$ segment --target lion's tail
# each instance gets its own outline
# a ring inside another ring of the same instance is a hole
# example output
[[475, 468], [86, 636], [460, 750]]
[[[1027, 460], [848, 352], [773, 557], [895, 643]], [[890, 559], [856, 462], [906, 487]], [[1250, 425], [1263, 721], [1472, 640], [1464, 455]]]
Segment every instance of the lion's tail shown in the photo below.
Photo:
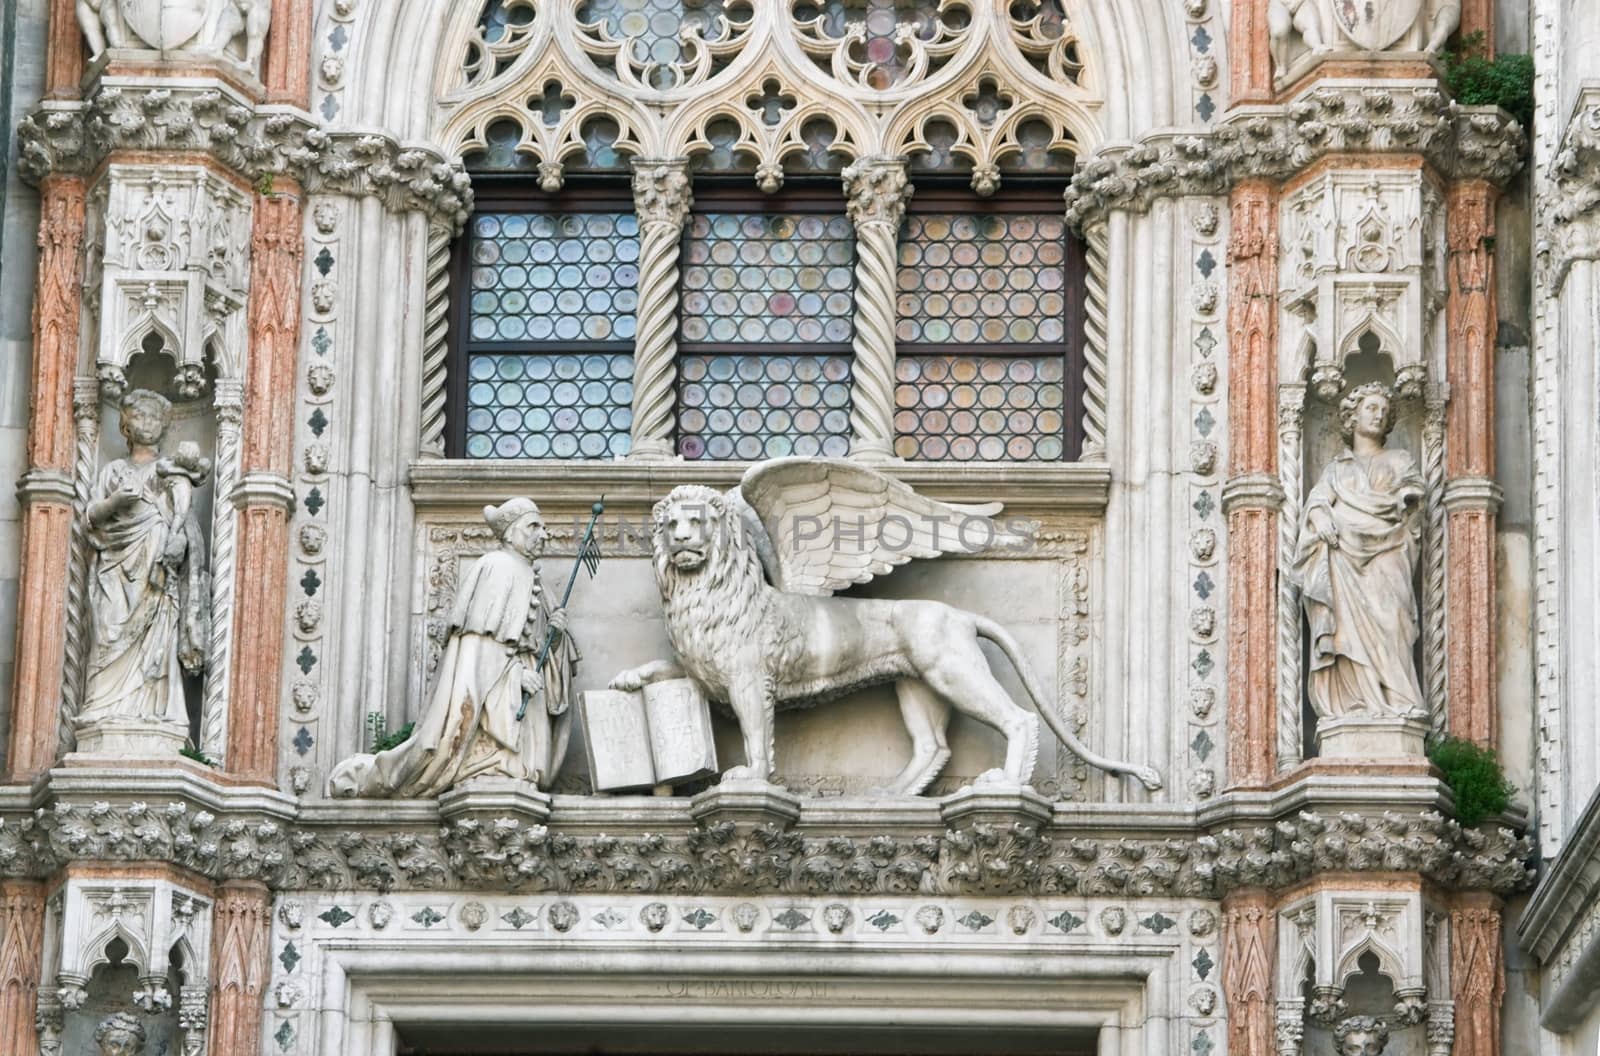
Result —
[[1086, 762], [1109, 773], [1137, 777], [1150, 791], [1158, 790], [1162, 784], [1159, 773], [1152, 768], [1111, 759], [1094, 752], [1069, 728], [1055, 706], [1047, 699], [1035, 673], [1024, 657], [1019, 644], [1001, 625], [985, 617], [973, 614], [979, 637], [989, 640], [1001, 649], [1019, 676], [1034, 706], [1045, 723], [1061, 742]]

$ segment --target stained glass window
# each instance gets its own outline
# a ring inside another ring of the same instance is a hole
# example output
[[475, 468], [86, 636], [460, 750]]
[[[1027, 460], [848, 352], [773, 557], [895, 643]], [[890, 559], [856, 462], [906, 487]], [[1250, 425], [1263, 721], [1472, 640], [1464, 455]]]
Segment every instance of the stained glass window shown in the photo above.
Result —
[[[896, 386], [896, 454], [907, 459], [970, 461], [1047, 461], [1076, 456], [1076, 437], [1072, 409], [1077, 397], [1068, 366], [1077, 357], [1075, 253], [1062, 216], [1056, 211], [957, 211], [936, 200], [909, 214], [899, 244]], [[1016, 210], [1018, 199], [1002, 204]]]
[[473, 458], [599, 458], [625, 454], [629, 448], [639, 238], [636, 217], [629, 211], [553, 213], [481, 212], [473, 217], [467, 236], [468, 281], [462, 322], [466, 365], [462, 406], [464, 455]]
[[854, 298], [855, 233], [836, 196], [826, 203], [829, 213], [808, 209], [763, 211], [709, 210], [692, 214], [685, 228], [681, 275], [678, 450], [685, 458], [749, 459], [789, 454], [843, 455], [848, 449]]

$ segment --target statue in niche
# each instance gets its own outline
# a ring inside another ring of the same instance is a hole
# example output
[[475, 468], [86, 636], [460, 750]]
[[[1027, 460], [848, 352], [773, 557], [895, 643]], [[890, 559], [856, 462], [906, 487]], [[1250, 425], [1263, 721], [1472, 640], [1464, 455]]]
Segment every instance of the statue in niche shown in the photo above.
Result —
[[[376, 754], [358, 754], [339, 764], [328, 778], [331, 797], [432, 797], [474, 777], [505, 777], [528, 780], [543, 790], [550, 787], [565, 755], [570, 729], [573, 678], [580, 655], [567, 631], [567, 611], [553, 607], [542, 587], [539, 563], [548, 536], [537, 504], [526, 498], [514, 498], [497, 507], [484, 507], [484, 517], [501, 545], [478, 560], [463, 577], [450, 618], [449, 635], [438, 669], [438, 681], [428, 709], [405, 742]], [[555, 639], [541, 671], [537, 661], [551, 630]], [[516, 718], [526, 695], [530, 699], [523, 720]]]
[[1112, 760], [1090, 750], [1074, 735], [1044, 692], [1015, 639], [995, 621], [935, 601], [840, 598], [829, 595], [919, 557], [979, 552], [999, 542], [1020, 543], [995, 528], [999, 505], [968, 506], [939, 503], [872, 469], [842, 460], [789, 458], [757, 463], [729, 492], [681, 485], [656, 505], [652, 515], [653, 564], [675, 658], [624, 671], [612, 680], [611, 688], [630, 692], [652, 683], [688, 676], [709, 700], [727, 705], [741, 726], [746, 762], [723, 773], [724, 781], [769, 782], [774, 769], [774, 711], [807, 707], [874, 685], [893, 683], [913, 746], [911, 759], [882, 793], [917, 795], [935, 779], [951, 757], [945, 734], [952, 707], [1001, 732], [1007, 738], [1004, 763], [977, 779], [983, 784], [1020, 788], [1030, 780], [1038, 751], [1038, 717], [1018, 706], [992, 674], [979, 642], [993, 642], [1015, 668], [1045, 725], [1082, 760], [1112, 773], [1132, 775], [1152, 790], [1162, 785], [1155, 769]]
[[1366, 383], [1350, 391], [1339, 404], [1339, 424], [1347, 447], [1328, 464], [1307, 500], [1300, 527], [1295, 565], [1291, 572], [1302, 593], [1311, 639], [1308, 693], [1316, 714], [1324, 719], [1349, 717], [1427, 719], [1412, 652], [1420, 630], [1413, 577], [1420, 549], [1424, 484], [1410, 453], [1385, 445], [1394, 423], [1393, 393], [1381, 383]]
[[1369, 1016], [1352, 1016], [1342, 1020], [1334, 1027], [1334, 1037], [1337, 1047], [1337, 1056], [1382, 1056], [1390, 1038], [1389, 1026], [1382, 1020]]
[[254, 70], [260, 58], [271, 19], [271, 0], [75, 0], [76, 18], [89, 46], [91, 60], [109, 48], [144, 47], [156, 50], [224, 54], [233, 46], [232, 56]]
[[171, 421], [172, 404], [151, 390], [135, 389], [121, 399], [121, 432], [129, 447], [129, 456], [109, 463], [99, 474], [87, 507], [87, 538], [94, 552], [89, 583], [93, 640], [80, 725], [106, 718], [152, 720], [188, 727], [182, 674], [198, 675], [204, 670], [209, 629], [209, 580], [202, 527], [193, 508], [194, 491], [208, 479], [211, 465], [193, 442], [179, 443], [175, 456], [161, 457], [158, 447]]
[[93, 1037], [100, 1056], [143, 1056], [147, 1038], [144, 1028], [137, 1016], [126, 1012], [117, 1012], [103, 1020], [96, 1029]]

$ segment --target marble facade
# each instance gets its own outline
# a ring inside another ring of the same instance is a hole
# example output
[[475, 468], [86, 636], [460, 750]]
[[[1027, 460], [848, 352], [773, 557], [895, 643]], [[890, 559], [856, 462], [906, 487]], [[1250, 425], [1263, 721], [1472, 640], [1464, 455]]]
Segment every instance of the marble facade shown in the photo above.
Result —
[[[1583, 689], [1594, 682], [1595, 311], [1600, 240], [1600, 18], [1580, 0], [1232, 0], [781, 4], [721, 0], [682, 32], [652, 37], [604, 4], [531, 0], [39, 0], [16, 7], [4, 207], [0, 342], [17, 395], [0, 412], [19, 502], [0, 521], [0, 624], [16, 629], [0, 704], [0, 1050], [33, 1056], [97, 1051], [386, 1056], [478, 1030], [488, 1053], [549, 1023], [860, 1029], [895, 1011], [909, 1027], [1034, 1031], [1072, 1052], [1211, 1056], [1571, 1054], [1600, 1039], [1600, 744]], [[997, 206], [1045, 182], [1082, 250], [1069, 459], [948, 461], [901, 458], [899, 230], [927, 199], [968, 193]], [[459, 239], [497, 192], [473, 159], [499, 150], [531, 193], [575, 202], [598, 186], [637, 221], [636, 330], [619, 458], [464, 458]], [[751, 201], [822, 187], [852, 236], [847, 455], [793, 475], [783, 464], [679, 457], [686, 231], [731, 184]], [[583, 701], [665, 680], [714, 717], [681, 781], [623, 780], [597, 795]], [[1534, 123], [1450, 97], [1436, 53], [1467, 37], [1537, 57]], [[1496, 749], [1518, 791], [1505, 813], [1466, 827], [1423, 746], [1446, 734]], [[133, 617], [106, 609], [104, 576], [134, 566], [133, 600], [161, 595], [148, 686], [107, 685], [102, 661]], [[782, 522], [842, 510], [985, 532], [889, 549], [847, 532], [800, 540]], [[692, 602], [678, 576], [723, 574], [700, 529], [737, 534], [738, 590]], [[119, 408], [151, 389], [167, 408], [161, 436], [122, 443]], [[125, 467], [149, 455], [159, 481], [116, 499]], [[582, 573], [590, 512], [603, 494], [598, 568]], [[353, 780], [387, 758], [405, 761], [406, 780]], [[412, 722], [410, 747], [376, 749]]]

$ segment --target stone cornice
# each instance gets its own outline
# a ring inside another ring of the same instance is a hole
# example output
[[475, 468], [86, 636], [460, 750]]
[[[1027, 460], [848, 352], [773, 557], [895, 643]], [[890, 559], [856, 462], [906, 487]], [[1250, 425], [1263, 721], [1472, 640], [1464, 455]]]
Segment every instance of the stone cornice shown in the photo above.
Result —
[[[170, 863], [215, 880], [261, 880], [276, 889], [444, 889], [750, 893], [909, 892], [1217, 897], [1240, 887], [1284, 888], [1319, 872], [1415, 872], [1442, 889], [1511, 892], [1528, 886], [1531, 842], [1502, 827], [1463, 829], [1437, 812], [1449, 799], [1432, 779], [1380, 790], [1362, 806], [1336, 781], [1270, 793], [1224, 794], [1201, 810], [1168, 805], [1056, 804], [1045, 825], [1023, 804], [1009, 823], [989, 805], [974, 822], [949, 824], [940, 800], [870, 801], [803, 799], [794, 824], [745, 824], [694, 816], [688, 799], [624, 799], [556, 796], [548, 810], [533, 796], [524, 810], [501, 794], [455, 794], [444, 817], [434, 801], [318, 801], [302, 805], [270, 790], [220, 787], [184, 770], [115, 771], [68, 766], [34, 784], [0, 790], [0, 876], [48, 877], [71, 861], [148, 861]], [[1344, 782], [1371, 794], [1373, 780], [1350, 778]]]
[[1517, 926], [1517, 935], [1522, 948], [1542, 961], [1550, 961], [1571, 934], [1580, 918], [1600, 900], [1600, 789], [1599, 788], [1570, 832], [1560, 854], [1545, 872]]
[[1112, 210], [1144, 211], [1158, 198], [1225, 194], [1233, 185], [1248, 179], [1286, 180], [1325, 157], [1341, 154], [1421, 156], [1439, 175], [1455, 179], [1482, 179], [1503, 185], [1523, 167], [1527, 139], [1518, 123], [1498, 107], [1464, 107], [1449, 100], [1433, 81], [1403, 81], [1381, 86], [1369, 81], [1324, 81], [1285, 105], [1240, 106], [1210, 131], [1164, 131], [1151, 134], [1135, 145], [1107, 148], [1080, 165], [1066, 194], [1068, 222], [1081, 229], [1092, 225]]
[[[675, 459], [659, 462], [501, 462], [462, 460], [426, 460], [413, 463], [410, 470], [413, 499], [419, 508], [450, 508], [476, 511], [511, 494], [527, 494], [543, 505], [591, 504], [602, 491], [607, 497], [607, 508], [620, 512], [631, 506], [648, 507], [678, 485], [696, 483], [728, 488], [738, 483], [749, 464], [737, 462], [695, 462]], [[1009, 508], [1033, 512], [1102, 513], [1107, 505], [1111, 479], [1110, 469], [1102, 463], [1026, 463], [965, 465], [890, 461], [873, 464], [921, 492], [944, 501], [968, 503], [1003, 501]]]
[[18, 124], [19, 172], [33, 184], [53, 173], [92, 174], [113, 151], [180, 151], [206, 154], [260, 188], [270, 190], [275, 176], [293, 180], [307, 192], [377, 197], [394, 211], [419, 211], [447, 220], [458, 228], [470, 212], [473, 192], [461, 164], [430, 144], [403, 144], [379, 131], [324, 131], [303, 110], [279, 105], [257, 105], [226, 82], [215, 78], [191, 78], [150, 83], [147, 79], [108, 76], [98, 81], [92, 95], [84, 101], [47, 101]]

